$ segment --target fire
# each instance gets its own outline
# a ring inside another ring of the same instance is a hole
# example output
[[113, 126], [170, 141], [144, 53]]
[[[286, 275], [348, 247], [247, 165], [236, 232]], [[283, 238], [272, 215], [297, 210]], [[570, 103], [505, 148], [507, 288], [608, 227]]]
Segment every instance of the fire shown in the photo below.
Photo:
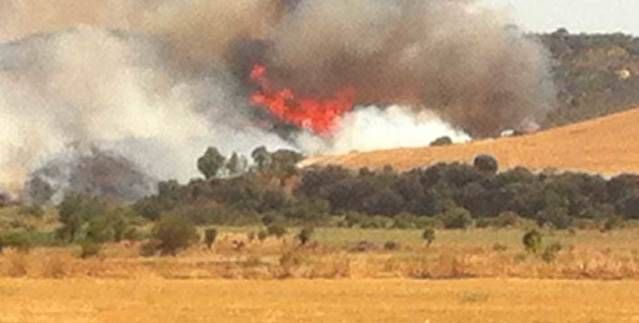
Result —
[[321, 135], [329, 135], [337, 122], [343, 114], [352, 110], [354, 105], [356, 93], [355, 89], [348, 87], [335, 93], [335, 95], [329, 98], [319, 99], [300, 97], [290, 88], [278, 89], [273, 89], [267, 76], [267, 68], [263, 65], [258, 64], [254, 66], [250, 76], [251, 81], [255, 83], [259, 86], [259, 90], [252, 94], [250, 100], [253, 105], [265, 108], [272, 114], [279, 119], [285, 122]]

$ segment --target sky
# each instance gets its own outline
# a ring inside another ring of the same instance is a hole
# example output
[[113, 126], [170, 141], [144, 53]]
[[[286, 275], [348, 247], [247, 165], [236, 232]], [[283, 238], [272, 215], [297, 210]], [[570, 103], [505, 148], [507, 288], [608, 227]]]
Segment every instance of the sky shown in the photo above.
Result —
[[518, 25], [527, 31], [554, 31], [561, 27], [567, 28], [571, 32], [577, 33], [581, 32], [596, 33], [624, 32], [639, 36], [639, 0], [480, 0], [485, 6], [502, 9], [512, 15]]

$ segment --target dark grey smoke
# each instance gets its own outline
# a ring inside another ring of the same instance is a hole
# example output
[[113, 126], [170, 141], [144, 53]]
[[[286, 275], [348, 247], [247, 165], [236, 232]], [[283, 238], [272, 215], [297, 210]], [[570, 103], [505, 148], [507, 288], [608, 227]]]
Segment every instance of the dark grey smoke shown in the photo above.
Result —
[[40, 204], [50, 202], [57, 202], [67, 193], [73, 192], [102, 197], [116, 201], [131, 202], [154, 193], [157, 186], [157, 180], [147, 174], [139, 167], [125, 158], [114, 153], [92, 147], [88, 149], [76, 148], [48, 162], [31, 174], [25, 190], [27, 200], [33, 203]]
[[[137, 180], [127, 181], [125, 177], [141, 178], [137, 172], [123, 172], [105, 167], [123, 182], [137, 188], [130, 192], [101, 176], [97, 181], [94, 167], [83, 166], [100, 164], [99, 160], [67, 150], [71, 142], [115, 152], [142, 166], [156, 178], [177, 178], [184, 181], [198, 174], [194, 162], [209, 145], [218, 146], [225, 153], [236, 151], [246, 154], [256, 146], [267, 145], [270, 150], [294, 147], [310, 152], [308, 143], [326, 140], [280, 122], [262, 110], [249, 105], [247, 96], [254, 90], [247, 77], [254, 63], [267, 64], [275, 86], [289, 87], [307, 96], [328, 97], [345, 85], [358, 90], [357, 104], [375, 106], [359, 110], [359, 116], [411, 118], [413, 114], [372, 111], [394, 104], [412, 107], [419, 118], [432, 114], [476, 137], [498, 134], [502, 130], [540, 121], [553, 105], [554, 92], [543, 47], [508, 26], [510, 21], [496, 12], [487, 11], [467, 0], [158, 0], [64, 0], [54, 1], [23, 0], [0, 2], [0, 121], [0, 182], [12, 193], [18, 193], [30, 173], [43, 180], [30, 183], [34, 187], [52, 186], [55, 194], [69, 188], [129, 198], [147, 190]], [[335, 140], [346, 144], [341, 150], [375, 146], [363, 141]], [[76, 156], [63, 167], [54, 156]], [[53, 159], [50, 171], [33, 171]], [[425, 122], [419, 121], [415, 128], [423, 132]], [[103, 163], [124, 165], [115, 158]], [[332, 152], [331, 141], [321, 146]], [[359, 129], [345, 122], [341, 127]], [[346, 128], [337, 133], [354, 133]]]

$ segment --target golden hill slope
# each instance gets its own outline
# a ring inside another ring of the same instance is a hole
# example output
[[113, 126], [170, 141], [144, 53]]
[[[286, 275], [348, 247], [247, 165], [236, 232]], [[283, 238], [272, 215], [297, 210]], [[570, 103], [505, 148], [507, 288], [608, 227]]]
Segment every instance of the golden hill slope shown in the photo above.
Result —
[[610, 175], [626, 172], [639, 172], [639, 108], [628, 111], [584, 122], [525, 136], [485, 140], [464, 144], [443, 147], [407, 148], [351, 154], [339, 156], [326, 156], [310, 158], [304, 162], [304, 166], [316, 164], [322, 165], [333, 164], [340, 165], [350, 168], [380, 168], [386, 165], [391, 165], [398, 170], [406, 170], [430, 165], [435, 163], [456, 161], [471, 162], [476, 155], [486, 153], [495, 156], [498, 160], [502, 169], [523, 166], [537, 170], [552, 168], [600, 173]]

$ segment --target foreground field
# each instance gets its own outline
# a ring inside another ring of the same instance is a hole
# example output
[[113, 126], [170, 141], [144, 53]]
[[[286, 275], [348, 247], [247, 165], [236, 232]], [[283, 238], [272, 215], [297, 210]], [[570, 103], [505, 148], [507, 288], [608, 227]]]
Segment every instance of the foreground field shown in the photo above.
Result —
[[132, 281], [104, 280], [0, 280], [0, 322], [276, 322], [533, 322], [639, 322], [639, 282], [610, 282], [523, 280], [498, 280], [494, 279], [449, 281], [373, 280], [293, 280], [283, 281], [153, 280], [147, 279]]
[[400, 170], [408, 170], [433, 164], [437, 162], [471, 161], [479, 154], [490, 154], [497, 158], [503, 168], [522, 166], [535, 170], [550, 168], [565, 170], [574, 170], [612, 175], [625, 172], [639, 172], [639, 141], [635, 140], [639, 134], [639, 128], [635, 127], [639, 120], [639, 109], [635, 109], [589, 121], [549, 130], [526, 136], [482, 141], [444, 147], [414, 148], [388, 150], [363, 153], [353, 153], [341, 156], [326, 156], [308, 159], [304, 164], [309, 165], [316, 164], [320, 165], [335, 164], [356, 169], [363, 167], [381, 168], [389, 164]]

